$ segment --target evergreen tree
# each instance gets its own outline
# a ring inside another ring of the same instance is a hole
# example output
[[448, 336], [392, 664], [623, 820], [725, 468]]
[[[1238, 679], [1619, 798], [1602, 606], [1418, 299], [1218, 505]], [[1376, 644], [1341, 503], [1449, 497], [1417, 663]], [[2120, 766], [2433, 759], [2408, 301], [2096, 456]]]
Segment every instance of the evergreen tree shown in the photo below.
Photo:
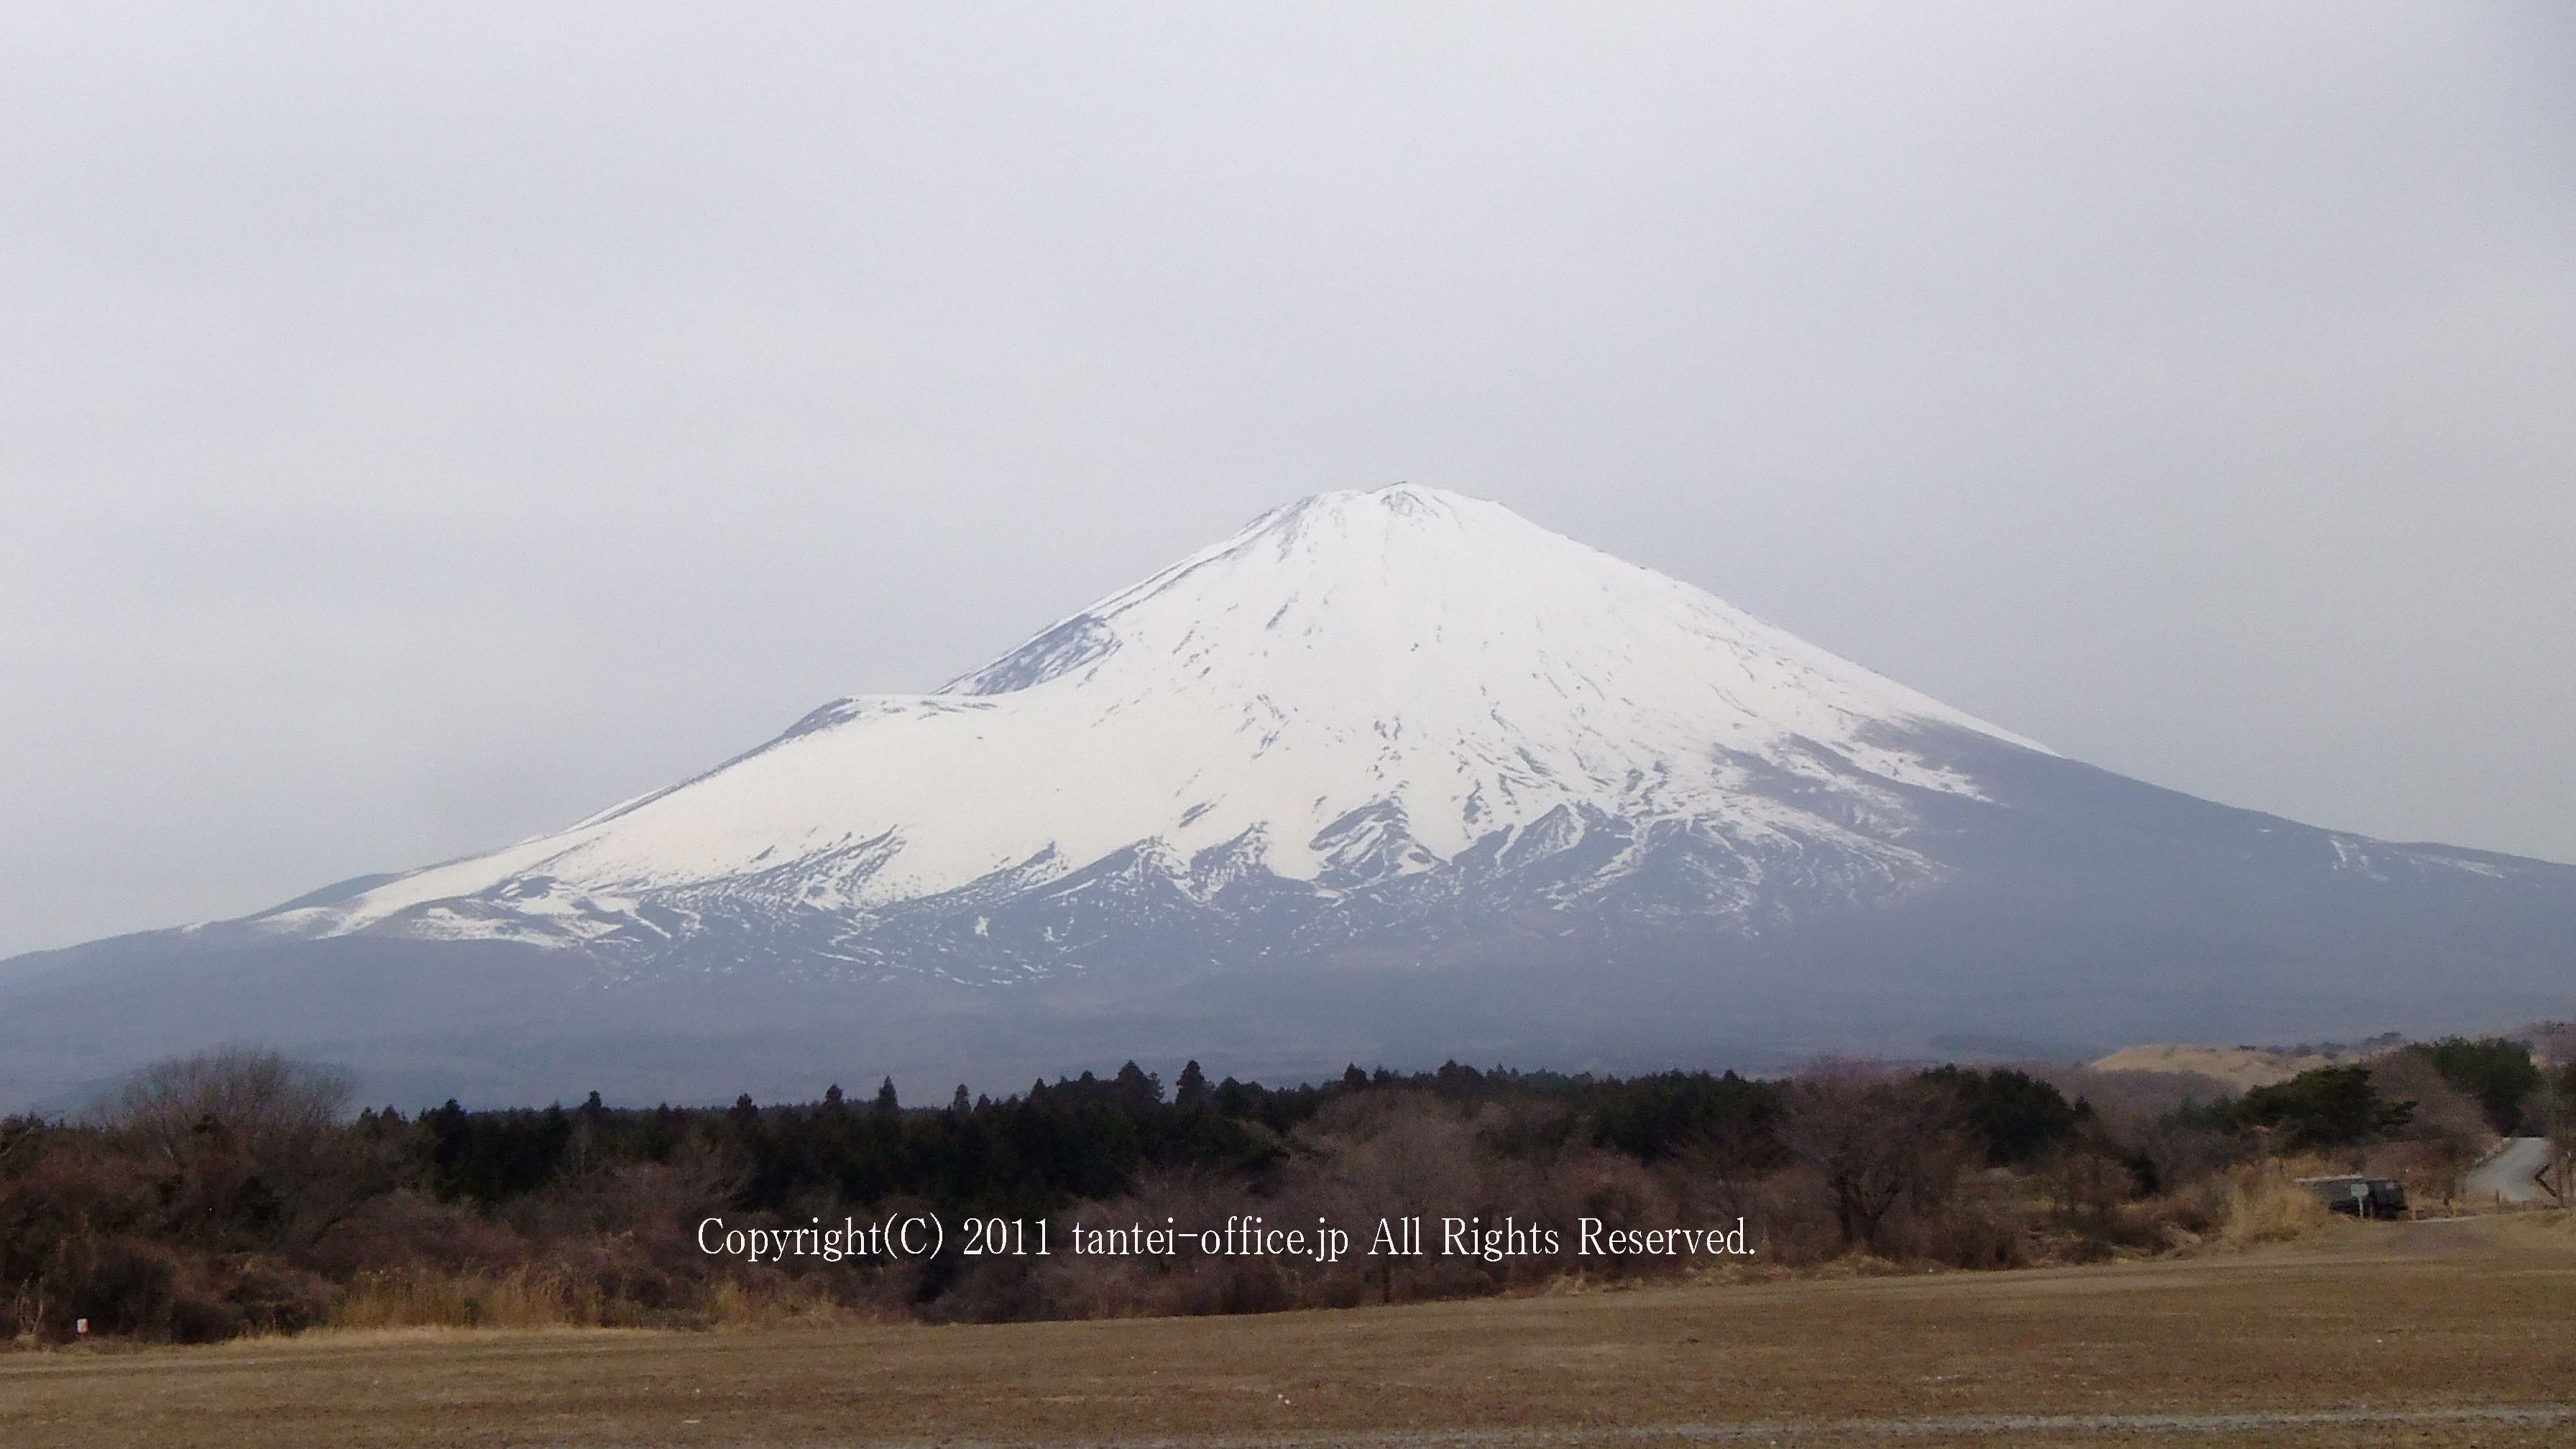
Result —
[[2241, 1124], [2272, 1129], [2291, 1147], [2325, 1147], [2352, 1144], [2401, 1127], [2412, 1119], [2415, 1102], [2388, 1103], [2379, 1097], [2372, 1084], [2370, 1069], [2363, 1064], [2312, 1069], [2285, 1082], [2249, 1090], [2234, 1107], [2234, 1116]]
[[2457, 1036], [2409, 1049], [2427, 1060], [2445, 1080], [2477, 1100], [2490, 1125], [2501, 1135], [2511, 1135], [2520, 1124], [2522, 1103], [2545, 1079], [2525, 1044], [2494, 1037], [2471, 1041]]
[[1988, 1163], [1998, 1166], [2026, 1163], [2072, 1135], [2089, 1111], [2069, 1104], [2057, 1087], [2018, 1070], [2004, 1068], [1986, 1072], [1947, 1066], [1925, 1075], [1956, 1095], [1963, 1116], [1981, 1141]]
[[1162, 1088], [1158, 1075], [1145, 1073], [1138, 1064], [1131, 1060], [1121, 1068], [1112, 1085], [1113, 1091], [1118, 1100], [1131, 1106], [1156, 1104], [1162, 1100]]

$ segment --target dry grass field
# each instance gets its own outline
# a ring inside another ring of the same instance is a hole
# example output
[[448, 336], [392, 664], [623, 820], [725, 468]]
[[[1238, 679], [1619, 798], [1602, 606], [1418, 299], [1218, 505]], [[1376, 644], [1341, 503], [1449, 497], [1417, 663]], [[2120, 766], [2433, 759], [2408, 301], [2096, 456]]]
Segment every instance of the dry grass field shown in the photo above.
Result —
[[675, 1333], [625, 1332], [345, 1333], [194, 1349], [78, 1350], [0, 1356], [0, 1445], [42, 1446], [1083, 1444], [1480, 1446], [1685, 1443], [2113, 1443], [2565, 1445], [2576, 1441], [2576, 1226], [2562, 1217], [2338, 1225], [2298, 1243], [2215, 1257], [2053, 1270], [1721, 1284], [1243, 1318]]

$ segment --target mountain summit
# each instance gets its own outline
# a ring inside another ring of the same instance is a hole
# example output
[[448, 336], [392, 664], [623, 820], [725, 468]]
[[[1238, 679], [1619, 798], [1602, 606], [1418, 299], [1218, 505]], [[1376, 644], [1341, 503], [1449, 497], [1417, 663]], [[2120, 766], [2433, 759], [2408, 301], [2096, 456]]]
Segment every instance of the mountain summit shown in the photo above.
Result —
[[[1933, 879], [1936, 867], [1898, 842], [1909, 814], [1893, 787], [1975, 795], [1974, 782], [1908, 747], [1928, 729], [1971, 732], [2009, 746], [2036, 747], [1761, 623], [1702, 591], [1555, 536], [1491, 502], [1405, 485], [1317, 496], [1264, 515], [1234, 536], [1084, 610], [934, 694], [862, 696], [823, 706], [770, 743], [703, 776], [549, 836], [261, 919], [297, 936], [367, 931], [665, 951], [673, 942], [792, 923], [822, 960], [863, 961], [900, 971], [913, 944], [872, 950], [874, 928], [934, 899], [971, 903], [991, 940], [990, 912], [1113, 860], [1199, 904], [1257, 874], [1327, 901], [1483, 856], [1524, 861], [1562, 854], [1614, 822], [1623, 838], [1580, 883], [1597, 889], [1644, 862], [1658, 833], [1686, 836], [1711, 863], [1709, 907], [1722, 914], [1755, 910], [1775, 861], [1852, 876], [1855, 892]], [[1009, 968], [1042, 973], [1082, 962], [1083, 947], [1047, 951], [1045, 934]]]
[[469, 859], [318, 893], [253, 918], [22, 959], [0, 979], [0, 1044], [33, 1061], [84, 1031], [129, 1054], [249, 1034], [360, 1055], [424, 1091], [720, 1095], [896, 1067], [1015, 1083], [1030, 1073], [1186, 1054], [1276, 1074], [1457, 1056], [1527, 1065], [1773, 1064], [1822, 1050], [2031, 1054], [2136, 1040], [2487, 1024], [2576, 1006], [2576, 870], [2472, 852], [2386, 844], [2197, 801], [2080, 765], [1759, 622], [1703, 591], [1549, 533], [1494, 503], [1407, 485], [1309, 497], [1073, 615], [934, 693], [840, 699], [716, 770], [548, 835]]

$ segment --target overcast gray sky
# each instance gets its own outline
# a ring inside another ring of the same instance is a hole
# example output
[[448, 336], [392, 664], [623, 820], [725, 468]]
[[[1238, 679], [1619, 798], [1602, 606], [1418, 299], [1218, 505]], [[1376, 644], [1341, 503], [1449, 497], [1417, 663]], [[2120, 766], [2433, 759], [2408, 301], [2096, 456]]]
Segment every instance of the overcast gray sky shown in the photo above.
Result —
[[0, 954], [259, 908], [331, 880], [493, 847], [705, 767], [838, 694], [929, 688], [1281, 500], [1403, 479], [1492, 497], [1561, 532], [1691, 581], [1856, 660], [2081, 758], [2203, 796], [2372, 833], [2576, 860], [2576, 16], [2566, 4], [1929, 6], [651, 6], [12, 6], [0, 12]]

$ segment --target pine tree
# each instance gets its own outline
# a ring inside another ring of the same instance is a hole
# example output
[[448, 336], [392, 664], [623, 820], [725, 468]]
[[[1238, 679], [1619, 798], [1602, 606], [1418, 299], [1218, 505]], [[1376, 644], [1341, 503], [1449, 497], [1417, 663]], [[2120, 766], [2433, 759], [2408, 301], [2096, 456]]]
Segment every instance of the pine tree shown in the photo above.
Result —
[[1129, 1105], [1149, 1105], [1161, 1102], [1162, 1090], [1158, 1075], [1145, 1073], [1138, 1064], [1131, 1060], [1123, 1066], [1112, 1084], [1114, 1097]]

